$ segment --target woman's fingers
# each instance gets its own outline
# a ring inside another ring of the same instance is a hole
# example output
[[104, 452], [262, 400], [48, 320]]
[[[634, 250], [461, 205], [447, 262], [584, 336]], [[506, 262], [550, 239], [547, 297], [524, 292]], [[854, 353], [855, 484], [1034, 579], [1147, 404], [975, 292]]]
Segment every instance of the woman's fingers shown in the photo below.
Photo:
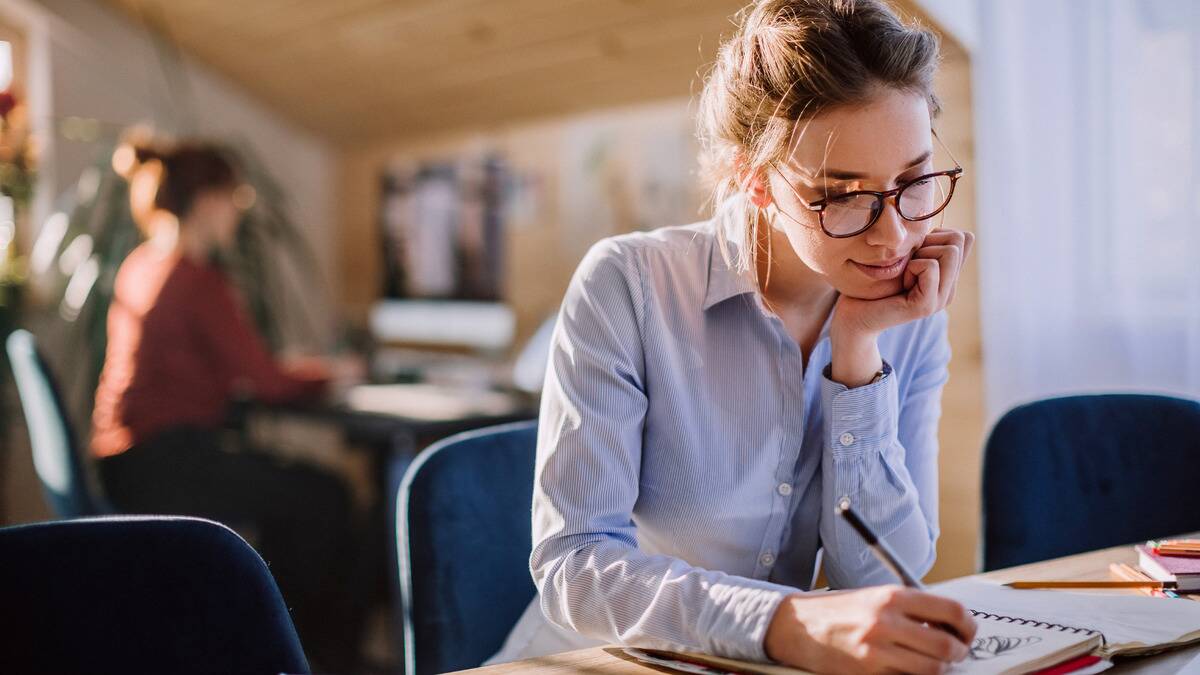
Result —
[[929, 233], [913, 257], [930, 257], [934, 254], [924, 249], [942, 246], [952, 246], [958, 248], [957, 263], [953, 268], [953, 275], [947, 274], [948, 266], [943, 263], [943, 282], [948, 286], [943, 307], [952, 303], [956, 294], [958, 278], [962, 268], [969, 256], [975, 241], [975, 234], [965, 231], [937, 229]]
[[963, 250], [962, 245], [956, 244], [925, 245], [916, 251], [913, 259], [934, 259], [939, 262], [941, 275], [940, 280], [940, 288], [938, 289], [939, 305], [938, 310], [950, 303], [963, 260]]
[[937, 675], [946, 672], [949, 667], [949, 662], [941, 660], [899, 645], [892, 645], [888, 649], [881, 651], [879, 661], [891, 672], [908, 674]]
[[940, 262], [936, 259], [928, 258], [915, 258], [909, 262], [908, 268], [913, 271], [917, 281], [913, 288], [907, 293], [907, 303], [910, 309], [916, 315], [910, 315], [906, 320], [910, 320], [931, 314], [937, 310], [941, 280]]
[[906, 268], [905, 275], [912, 274], [911, 286], [904, 292], [878, 300], [870, 301], [872, 326], [884, 329], [912, 321], [933, 313], [936, 309], [939, 280], [938, 261], [930, 259], [912, 259]]
[[946, 626], [956, 633], [967, 644], [974, 638], [977, 627], [974, 619], [961, 604], [956, 601], [926, 592], [913, 591], [897, 597], [897, 607], [904, 615], [917, 622]]
[[909, 264], [905, 266], [905, 269], [902, 275], [902, 287], [905, 292], [910, 291], [915, 285], [917, 280], [915, 271], [911, 269], [911, 258]]
[[934, 230], [925, 236], [919, 249], [913, 252], [901, 276], [901, 289], [896, 295], [876, 300], [842, 298], [839, 302], [838, 315], [850, 317], [847, 321], [857, 321], [859, 326], [875, 329], [884, 329], [930, 316], [953, 302], [961, 270], [974, 244], [974, 235], [968, 232], [953, 230]]
[[897, 644], [931, 658], [946, 662], [954, 662], [964, 659], [967, 653], [967, 645], [944, 630], [902, 616], [895, 624], [895, 640]]

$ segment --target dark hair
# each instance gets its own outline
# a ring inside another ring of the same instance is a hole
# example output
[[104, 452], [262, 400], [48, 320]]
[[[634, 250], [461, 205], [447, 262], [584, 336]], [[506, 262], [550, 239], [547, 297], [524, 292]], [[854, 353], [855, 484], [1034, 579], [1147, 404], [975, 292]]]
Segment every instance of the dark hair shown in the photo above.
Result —
[[[736, 33], [722, 43], [701, 95], [698, 119], [704, 169], [713, 186], [714, 206], [742, 189], [741, 167], [753, 171], [784, 158], [797, 123], [838, 107], [865, 103], [882, 87], [916, 92], [927, 99], [932, 117], [941, 109], [933, 90], [933, 79], [939, 60], [939, 41], [934, 33], [918, 24], [902, 20], [884, 0], [756, 0], [739, 13]], [[753, 270], [757, 222], [752, 210], [742, 215], [746, 225], [740, 233], [738, 267], [744, 271]], [[725, 238], [721, 238], [722, 253], [729, 257]]]
[[173, 144], [142, 142], [132, 144], [134, 156], [134, 173], [140, 167], [151, 162], [158, 162], [161, 167], [154, 203], [155, 208], [169, 212], [181, 220], [189, 212], [197, 196], [206, 191], [236, 188], [239, 183], [238, 173], [227, 152], [216, 144], [200, 141], [186, 141]]

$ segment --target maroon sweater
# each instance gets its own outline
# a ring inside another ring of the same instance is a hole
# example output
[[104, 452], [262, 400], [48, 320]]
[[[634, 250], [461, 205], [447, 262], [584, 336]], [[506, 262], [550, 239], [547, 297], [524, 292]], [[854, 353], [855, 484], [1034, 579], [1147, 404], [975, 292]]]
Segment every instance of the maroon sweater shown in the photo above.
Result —
[[107, 319], [107, 352], [94, 407], [92, 450], [97, 457], [113, 456], [168, 429], [182, 426], [214, 428], [223, 423], [233, 394], [243, 392], [270, 403], [320, 397], [326, 382], [291, 376], [280, 369], [254, 328], [222, 271], [143, 244], [133, 251], [121, 265], [115, 281], [114, 296]]

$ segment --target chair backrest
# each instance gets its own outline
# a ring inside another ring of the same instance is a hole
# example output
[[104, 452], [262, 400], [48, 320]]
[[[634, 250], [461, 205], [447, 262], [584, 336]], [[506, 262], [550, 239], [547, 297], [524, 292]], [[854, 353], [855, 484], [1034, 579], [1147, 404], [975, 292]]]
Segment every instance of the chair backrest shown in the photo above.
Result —
[[479, 666], [501, 647], [508, 633], [536, 593], [528, 567], [531, 544], [531, 508], [536, 440], [536, 422], [522, 422], [461, 434], [440, 442], [424, 451], [407, 471], [398, 498], [398, 542], [408, 675], [425, 675]]
[[991, 570], [1100, 548], [1200, 530], [1200, 491], [1195, 484], [1195, 471], [1200, 461], [1200, 402], [1162, 396], [1126, 394], [1065, 397], [1040, 401], [1009, 410], [997, 423], [986, 444], [983, 473], [984, 570]]
[[26, 330], [18, 329], [10, 334], [6, 342], [7, 351], [28, 428], [35, 470], [41, 482], [45, 498], [52, 511], [61, 519], [105, 514], [112, 511], [88, 481], [78, 450], [75, 436], [67, 417], [58, 386], [46, 362], [38, 350], [34, 336]]
[[231, 529], [213, 521], [180, 517], [110, 517], [21, 525], [0, 530], [0, 555], [4, 572], [0, 577], [0, 594], [5, 604], [0, 616], [0, 673], [243, 673], [248, 674], [307, 673], [308, 665], [285, 604], [274, 581], [259, 555]]

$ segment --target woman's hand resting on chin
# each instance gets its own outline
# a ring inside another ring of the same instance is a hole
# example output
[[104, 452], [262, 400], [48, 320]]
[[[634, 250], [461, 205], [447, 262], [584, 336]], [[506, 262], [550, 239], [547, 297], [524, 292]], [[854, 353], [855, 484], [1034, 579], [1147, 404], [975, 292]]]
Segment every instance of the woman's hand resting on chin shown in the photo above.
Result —
[[852, 388], [867, 384], [882, 367], [882, 360], [878, 352], [877, 339], [883, 330], [933, 315], [952, 302], [962, 266], [969, 255], [975, 238], [971, 232], [935, 228], [925, 239], [909, 261], [902, 275], [902, 287], [900, 293], [879, 299], [869, 300], [841, 295], [836, 304], [830, 328], [832, 355], [831, 379]]

